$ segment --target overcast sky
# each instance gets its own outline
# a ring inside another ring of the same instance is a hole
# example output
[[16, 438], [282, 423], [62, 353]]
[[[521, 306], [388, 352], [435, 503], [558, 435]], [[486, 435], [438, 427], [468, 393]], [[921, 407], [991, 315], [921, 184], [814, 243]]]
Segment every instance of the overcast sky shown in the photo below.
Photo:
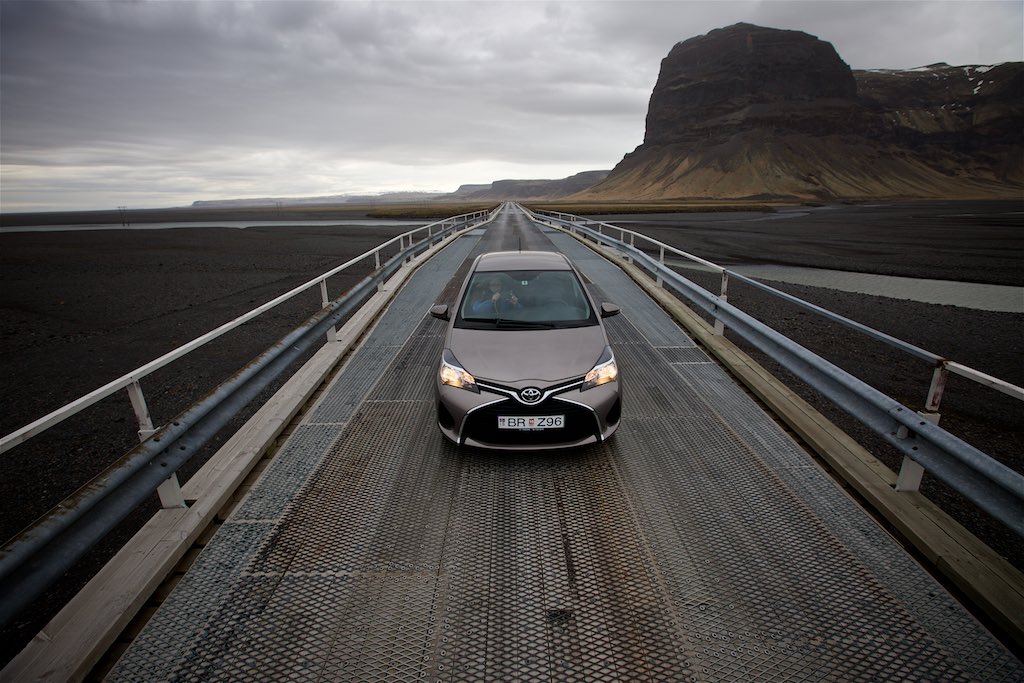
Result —
[[909, 68], [944, 61], [955, 65], [1024, 60], [1022, 2], [835, 2], [831, 1], [693, 2], [185, 2], [76, 2], [0, 0], [0, 198], [2, 211], [179, 206], [203, 199], [306, 196], [401, 190], [453, 191], [460, 185], [509, 178], [561, 178], [584, 170], [609, 169], [643, 141], [646, 107], [663, 58], [675, 43], [740, 21], [807, 32], [832, 43], [852, 69]]

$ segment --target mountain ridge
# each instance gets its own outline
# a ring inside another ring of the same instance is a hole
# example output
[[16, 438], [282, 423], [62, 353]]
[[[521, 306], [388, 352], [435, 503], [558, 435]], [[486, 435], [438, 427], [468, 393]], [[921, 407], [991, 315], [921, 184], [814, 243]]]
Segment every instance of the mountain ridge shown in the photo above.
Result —
[[911, 70], [851, 70], [831, 44], [803, 32], [762, 27], [741, 23], [677, 43], [664, 59], [649, 104], [644, 142], [617, 164], [605, 180], [572, 197], [579, 200], [752, 199], [830, 200], [909, 197], [982, 198], [1020, 197], [1024, 189], [1024, 63], [954, 67], [942, 63]]
[[604, 179], [610, 171], [605, 170], [579, 172], [563, 179], [511, 179], [497, 180], [487, 184], [464, 184], [454, 192], [391, 192], [376, 194], [349, 194], [283, 198], [250, 198], [215, 200], [197, 200], [190, 205], [194, 208], [245, 208], [335, 204], [402, 203], [433, 201], [486, 202], [507, 200], [550, 200], [563, 198], [583, 190]]

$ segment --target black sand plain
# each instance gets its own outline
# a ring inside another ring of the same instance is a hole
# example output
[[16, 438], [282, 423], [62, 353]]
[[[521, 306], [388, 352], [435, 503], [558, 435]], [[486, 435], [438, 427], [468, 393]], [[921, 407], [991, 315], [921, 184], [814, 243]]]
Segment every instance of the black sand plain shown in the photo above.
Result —
[[[8, 433], [412, 227], [379, 225], [323, 227], [137, 229], [140, 221], [209, 220], [360, 219], [365, 213], [305, 210], [296, 213], [160, 211], [133, 212], [133, 229], [0, 233], [0, 433]], [[685, 214], [599, 216], [720, 264], [776, 263], [945, 280], [1024, 286], [1024, 203], [1020, 202], [913, 202], [786, 209], [756, 222], [739, 215], [701, 219]], [[6, 453], [0, 473], [0, 494], [6, 498], [0, 531], [8, 539], [75, 490], [135, 444], [135, 417], [123, 391], [65, 424]], [[1024, 314], [990, 312], [781, 284], [783, 290], [939, 354], [1019, 385], [1024, 384]], [[931, 370], [922, 363], [756, 291], [733, 284], [730, 301], [916, 410], [926, 397]], [[319, 291], [315, 289], [142, 381], [153, 420], [161, 425], [320, 309]], [[1018, 402], [954, 376], [944, 398], [941, 425], [1015, 469], [1024, 472], [1024, 407]], [[156, 508], [155, 498], [100, 544], [48, 596], [5, 631], [3, 661], [8, 660]], [[1024, 567], [1024, 543], [942, 485], [926, 477], [926, 492], [1018, 567]], [[895, 469], [899, 460], [882, 441], [776, 368], [792, 386]], [[119, 222], [117, 211], [99, 215], [3, 216], [2, 225]], [[331, 281], [331, 296], [337, 296], [369, 271], [369, 262]], [[185, 480], [226, 437], [222, 434], [180, 473]], [[717, 292], [713, 277], [700, 283]]]

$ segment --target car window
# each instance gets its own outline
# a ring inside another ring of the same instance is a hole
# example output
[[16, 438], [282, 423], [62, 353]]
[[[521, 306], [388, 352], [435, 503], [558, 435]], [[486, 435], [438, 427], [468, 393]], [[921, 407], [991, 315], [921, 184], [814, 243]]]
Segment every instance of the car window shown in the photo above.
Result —
[[548, 271], [530, 270], [528, 271], [476, 272], [472, 276], [460, 306], [456, 326], [492, 328], [497, 325], [521, 328], [535, 328], [574, 327], [597, 324], [597, 317], [575, 273], [569, 270]]

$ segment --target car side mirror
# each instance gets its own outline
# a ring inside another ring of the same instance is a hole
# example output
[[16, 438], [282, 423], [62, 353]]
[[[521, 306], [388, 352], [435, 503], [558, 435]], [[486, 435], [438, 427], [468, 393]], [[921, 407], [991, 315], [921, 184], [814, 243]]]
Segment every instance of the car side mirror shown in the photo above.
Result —
[[430, 311], [431, 316], [440, 320], [446, 321], [450, 320], [449, 309], [448, 305], [442, 304], [431, 306]]
[[600, 314], [602, 318], [609, 318], [617, 315], [621, 313], [621, 308], [617, 305], [605, 302], [601, 304], [601, 312]]

